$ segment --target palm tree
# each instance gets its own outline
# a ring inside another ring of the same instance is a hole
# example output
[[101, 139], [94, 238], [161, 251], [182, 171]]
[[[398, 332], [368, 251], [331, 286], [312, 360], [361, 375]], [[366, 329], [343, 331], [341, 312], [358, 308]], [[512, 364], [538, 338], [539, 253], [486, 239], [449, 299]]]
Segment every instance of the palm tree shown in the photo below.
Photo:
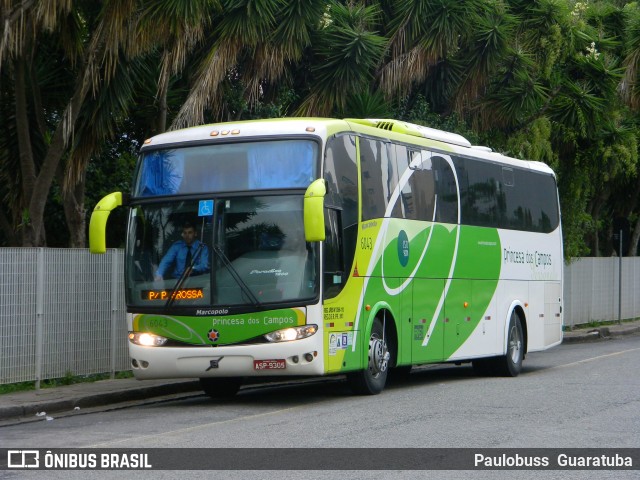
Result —
[[172, 129], [205, 122], [205, 111], [211, 111], [214, 117], [219, 117], [224, 109], [225, 101], [222, 85], [234, 82], [244, 85], [245, 97], [255, 102], [266, 87], [284, 77], [288, 65], [298, 62], [311, 42], [311, 35], [323, 13], [326, 2], [315, 0], [298, 0], [286, 2], [278, 0], [224, 0], [222, 4], [222, 14], [213, 19], [214, 27], [208, 32], [202, 54], [196, 64], [196, 71], [188, 97], [173, 121]]
[[625, 36], [625, 46], [624, 44], [625, 57], [623, 62], [625, 69], [625, 73], [621, 83], [621, 89], [623, 97], [627, 104], [636, 111], [640, 108], [640, 81], [639, 77], [640, 67], [640, 8], [636, 5], [627, 5], [624, 10], [626, 15]]
[[474, 28], [488, 2], [481, 0], [473, 0], [466, 2], [451, 0], [414, 0], [405, 2], [394, 2], [389, 12], [389, 17], [383, 21], [383, 25], [388, 25], [386, 34], [389, 39], [389, 48], [377, 74], [380, 87], [388, 97], [409, 95], [413, 90], [424, 90], [431, 105], [449, 106], [462, 77], [465, 66], [460, 52], [471, 44]]
[[[380, 63], [388, 41], [375, 30], [380, 21], [380, 11], [375, 5], [353, 4], [344, 5], [338, 2], [331, 2], [312, 49], [314, 58], [311, 68], [309, 92], [296, 113], [300, 115], [329, 115], [344, 112], [349, 102], [352, 109], [357, 105], [358, 97], [363, 97], [369, 91], [373, 81], [376, 67]], [[371, 102], [375, 98], [370, 94], [365, 102]]]
[[182, 72], [192, 52], [202, 40], [215, 14], [220, 12], [221, 8], [218, 0], [152, 0], [144, 3], [138, 28], [140, 50], [157, 48], [161, 50], [161, 67], [157, 85], [157, 94], [159, 114], [158, 118], [157, 131], [162, 132], [166, 130], [168, 110], [168, 104], [167, 99], [171, 77]]
[[45, 245], [44, 211], [50, 189], [56, 175], [63, 171], [62, 163], [72, 155], [74, 146], [78, 144], [78, 121], [87, 101], [103, 88], [114, 76], [119, 56], [128, 40], [127, 32], [133, 17], [130, 8], [135, 2], [108, 2], [98, 6], [92, 2], [73, 2], [66, 0], [40, 1], [16, 1], [4, 0], [3, 11], [7, 13], [0, 48], [3, 110], [8, 109], [10, 104], [14, 105], [12, 117], [3, 117], [2, 143], [7, 146], [9, 153], [0, 158], [4, 162], [18, 161], [18, 180], [7, 182], [6, 176], [2, 190], [10, 210], [3, 210], [0, 221], [5, 229], [10, 229], [5, 236], [14, 242], [20, 235], [23, 246]]

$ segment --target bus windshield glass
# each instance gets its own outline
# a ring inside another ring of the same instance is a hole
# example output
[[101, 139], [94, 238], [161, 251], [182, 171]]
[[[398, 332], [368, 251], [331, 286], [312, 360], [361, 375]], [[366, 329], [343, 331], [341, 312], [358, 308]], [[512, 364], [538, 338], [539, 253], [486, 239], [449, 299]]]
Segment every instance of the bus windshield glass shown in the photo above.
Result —
[[313, 140], [292, 140], [262, 141], [220, 144], [147, 151], [143, 152], [133, 190], [133, 197], [148, 197], [170, 195], [195, 194], [209, 192], [229, 192], [293, 188], [306, 188], [316, 177], [315, 165], [318, 157], [318, 145]]
[[305, 241], [303, 224], [302, 195], [286, 195], [213, 197], [202, 200], [188, 200], [168, 201], [152, 205], [146, 204], [132, 208], [127, 250], [127, 302], [130, 306], [164, 308], [249, 306], [307, 301], [317, 295], [316, 246]]

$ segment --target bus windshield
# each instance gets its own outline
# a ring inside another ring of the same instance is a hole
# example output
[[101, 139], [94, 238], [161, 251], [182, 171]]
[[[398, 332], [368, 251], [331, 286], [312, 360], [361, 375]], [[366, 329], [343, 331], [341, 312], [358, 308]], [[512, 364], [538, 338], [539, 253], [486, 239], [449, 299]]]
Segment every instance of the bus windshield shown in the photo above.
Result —
[[316, 178], [315, 166], [318, 156], [318, 144], [310, 140], [274, 140], [197, 146], [147, 151], [143, 152], [133, 190], [133, 197], [148, 197], [170, 195], [195, 194], [209, 192], [247, 191], [261, 189], [306, 188]]
[[245, 306], [298, 302], [317, 296], [318, 282], [316, 270], [316, 246], [305, 241], [303, 224], [302, 195], [264, 195], [256, 196], [213, 197], [205, 199], [168, 201], [152, 205], [146, 204], [132, 208], [127, 249], [127, 297], [129, 306], [162, 308], [169, 307], [210, 307]]

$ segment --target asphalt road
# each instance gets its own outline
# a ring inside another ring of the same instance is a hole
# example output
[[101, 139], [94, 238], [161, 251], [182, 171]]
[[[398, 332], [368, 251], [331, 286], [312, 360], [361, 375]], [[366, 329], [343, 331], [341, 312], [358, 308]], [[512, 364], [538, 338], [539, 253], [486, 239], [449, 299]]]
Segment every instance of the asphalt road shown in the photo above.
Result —
[[[517, 378], [477, 378], [469, 366], [434, 366], [415, 369], [409, 377], [388, 387], [381, 395], [369, 397], [352, 396], [341, 380], [322, 380], [294, 385], [252, 388], [227, 401], [213, 401], [200, 394], [143, 405], [0, 428], [0, 448], [125, 448], [294, 447], [317, 448], [321, 447], [476, 448], [558, 448], [593, 447], [638, 448], [640, 442], [640, 335], [605, 342], [563, 345], [546, 352], [530, 354], [525, 360], [523, 373]], [[215, 478], [460, 478], [469, 476], [468, 472], [402, 472], [341, 471], [342, 465], [331, 465], [327, 458], [329, 471], [286, 472], [216, 472]], [[473, 478], [638, 478], [638, 470], [631, 471], [565, 471], [473, 472]], [[176, 478], [176, 471], [148, 472], [92, 472], [102, 478]], [[50, 472], [22, 472], [16, 478], [86, 478], [87, 472]], [[187, 478], [211, 478], [211, 472], [191, 472]], [[0, 472], [7, 478], [14, 478], [13, 472]]]

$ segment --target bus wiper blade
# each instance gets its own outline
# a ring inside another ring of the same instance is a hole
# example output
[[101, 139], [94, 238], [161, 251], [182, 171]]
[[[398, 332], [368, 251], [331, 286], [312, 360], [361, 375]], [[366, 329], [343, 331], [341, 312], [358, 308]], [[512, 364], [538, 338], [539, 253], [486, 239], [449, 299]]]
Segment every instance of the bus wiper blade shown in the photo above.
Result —
[[171, 294], [165, 305], [165, 308], [169, 308], [173, 303], [175, 299], [177, 293], [182, 287], [187, 278], [188, 278], [193, 270], [193, 266], [197, 260], [201, 252], [204, 247], [204, 243], [200, 243], [189, 265], [185, 265], [185, 269], [181, 275], [178, 279], [172, 290]]
[[236, 282], [240, 286], [242, 290], [249, 298], [252, 303], [256, 306], [260, 306], [261, 304], [257, 298], [235, 269], [226, 255], [219, 246], [215, 245], [212, 248], [214, 252], [222, 262]]

